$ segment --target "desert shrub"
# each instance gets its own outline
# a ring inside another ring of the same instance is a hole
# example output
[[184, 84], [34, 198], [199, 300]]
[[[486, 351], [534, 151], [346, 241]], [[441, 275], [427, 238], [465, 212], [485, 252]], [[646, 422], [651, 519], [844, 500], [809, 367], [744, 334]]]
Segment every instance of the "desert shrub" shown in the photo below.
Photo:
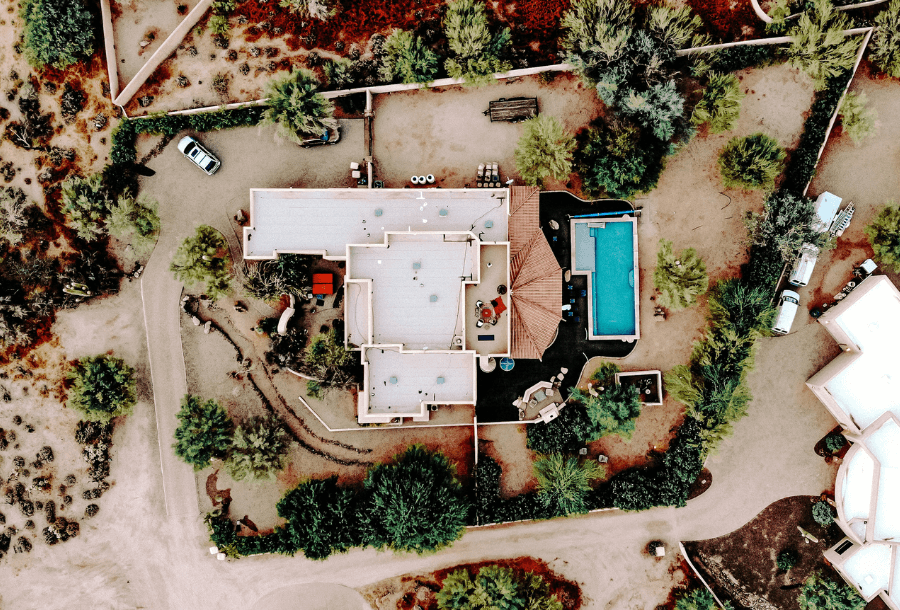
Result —
[[274, 479], [277, 472], [284, 468], [290, 447], [291, 439], [281, 420], [275, 415], [252, 417], [240, 423], [235, 430], [225, 463], [225, 469], [234, 480], [242, 480], [247, 477], [256, 480]]
[[692, 116], [692, 121], [695, 125], [708, 124], [711, 133], [720, 133], [732, 129], [739, 117], [741, 104], [744, 94], [740, 88], [740, 82], [734, 74], [710, 73], [707, 85], [702, 98], [695, 107]]
[[352, 490], [339, 487], [336, 476], [326, 479], [305, 481], [289, 492], [277, 504], [278, 514], [287, 521], [280, 533], [284, 547], [293, 551], [300, 550], [308, 559], [324, 559], [334, 553], [344, 552], [360, 544], [358, 522], [356, 518], [356, 493]]
[[800, 559], [796, 551], [789, 549], [784, 549], [778, 555], [776, 563], [779, 570], [787, 571], [796, 566]]
[[609, 383], [604, 389], [593, 393], [583, 391], [577, 388], [572, 388], [570, 392], [570, 399], [584, 406], [587, 415], [588, 425], [587, 436], [580, 439], [585, 442], [590, 442], [609, 435], [615, 434], [627, 441], [631, 439], [635, 429], [635, 422], [641, 411], [641, 405], [637, 390], [634, 386]]
[[527, 448], [539, 454], [545, 454], [577, 450], [593, 437], [593, 426], [586, 410], [577, 404], [570, 404], [560, 411], [559, 417], [543, 425], [530, 425], [526, 427], [527, 439]]
[[293, 70], [288, 76], [271, 81], [266, 85], [265, 94], [268, 99], [268, 105], [263, 114], [263, 123], [277, 124], [279, 135], [297, 143], [302, 142], [305, 137], [322, 135], [329, 129], [333, 129], [338, 125], [333, 116], [334, 108], [332, 101], [326, 99], [318, 92], [319, 84], [314, 74], [306, 70]]
[[20, 15], [24, 22], [23, 36], [28, 62], [39, 68], [48, 65], [58, 68], [64, 68], [91, 55], [95, 47], [93, 20], [90, 12], [80, 0], [23, 0], [20, 5]]
[[668, 472], [663, 469], [630, 469], [621, 472], [611, 478], [608, 483], [608, 493], [614, 506], [623, 510], [632, 511], [639, 511], [658, 506], [672, 506], [681, 507], [685, 505], [689, 486], [675, 477], [668, 476]]
[[530, 573], [517, 577], [513, 569], [497, 565], [486, 565], [478, 570], [473, 578], [467, 570], [458, 570], [448, 574], [436, 596], [438, 609], [443, 610], [512, 609], [546, 610], [562, 610], [563, 605], [555, 596], [550, 594], [549, 586], [540, 576]]
[[186, 238], [178, 248], [170, 266], [175, 278], [188, 286], [202, 284], [207, 295], [215, 300], [224, 296], [230, 288], [231, 278], [228, 262], [228, 246], [224, 237], [215, 229], [207, 225], [200, 225], [193, 236]]
[[79, 412], [85, 419], [100, 422], [107, 422], [114, 417], [131, 414], [136, 400], [136, 390], [135, 371], [122, 360], [108, 355], [91, 357], [83, 357], [67, 372], [67, 379], [72, 382], [66, 406]]
[[333, 329], [327, 332], [314, 336], [305, 348], [302, 361], [299, 365], [300, 372], [316, 379], [322, 387], [338, 387], [345, 386], [354, 379], [353, 367], [355, 360], [354, 354], [345, 348], [342, 342], [338, 341], [337, 335]]
[[354, 84], [351, 72], [352, 62], [345, 58], [339, 58], [337, 59], [329, 59], [323, 65], [323, 71], [325, 75], [327, 83], [330, 89], [346, 89]]
[[775, 178], [782, 172], [785, 153], [774, 138], [761, 133], [757, 133], [746, 137], [734, 137], [726, 145], [720, 154], [718, 162], [724, 185], [729, 188], [737, 187], [747, 189], [772, 188]]
[[62, 183], [62, 211], [76, 230], [79, 236], [87, 241], [92, 241], [106, 232], [104, 221], [109, 210], [110, 203], [107, 190], [103, 183], [102, 174], [97, 173], [87, 178], [72, 176]]
[[866, 605], [865, 601], [852, 586], [825, 575], [821, 572], [817, 572], [806, 580], [799, 594], [798, 603], [801, 610], [862, 610]]
[[538, 497], [554, 515], [564, 515], [586, 513], [590, 507], [588, 500], [592, 482], [602, 478], [606, 475], [605, 467], [593, 460], [586, 460], [579, 462], [578, 458], [557, 453], [542, 456], [532, 464], [537, 481]]
[[[675, 605], [675, 610], [714, 610], [719, 607], [712, 594], [705, 587], [695, 589], [678, 598]], [[730, 610], [730, 606], [725, 609]]]
[[777, 52], [782, 48], [775, 45], [748, 46], [744, 45], [722, 49], [711, 54], [710, 69], [722, 73], [729, 73], [752, 67], [762, 67], [774, 63]]
[[896, 272], [900, 272], [900, 206], [890, 200], [879, 212], [870, 225], [865, 228], [865, 233], [873, 249], [875, 258], [884, 265], [892, 269]]
[[110, 207], [107, 219], [107, 228], [112, 235], [123, 241], [130, 241], [135, 250], [139, 255], [147, 253], [154, 245], [160, 229], [160, 220], [158, 214], [158, 205], [156, 201], [145, 195], [135, 198], [128, 193], [117, 198], [116, 203]]
[[199, 396], [185, 395], [182, 400], [181, 408], [177, 416], [180, 422], [174, 434], [175, 442], [173, 446], [176, 455], [199, 471], [209, 465], [212, 458], [224, 458], [230, 446], [234, 429], [234, 425], [226, 410], [215, 401], [211, 399], [204, 402]]
[[871, 60], [883, 73], [895, 78], [900, 78], [900, 0], [891, 0], [886, 9], [882, 9], [875, 19], [875, 30], [869, 47]]
[[774, 321], [775, 309], [771, 303], [770, 289], [751, 285], [734, 278], [718, 283], [710, 293], [708, 303], [710, 323], [719, 331], [733, 333], [737, 336], [767, 336]]
[[694, 305], [698, 297], [706, 293], [709, 282], [705, 264], [693, 248], [688, 248], [676, 254], [673, 250], [671, 241], [661, 239], [657, 260], [657, 266], [654, 272], [654, 286], [660, 293], [657, 299], [657, 304], [675, 311]]
[[213, 35], [224, 36], [228, 34], [230, 30], [228, 19], [225, 15], [214, 14], [209, 17], [208, 26]]
[[515, 153], [516, 168], [526, 184], [539, 186], [547, 176], [559, 181], [567, 179], [572, 169], [571, 157], [575, 146], [574, 138], [566, 133], [562, 125], [556, 118], [549, 115], [540, 115], [526, 121], [523, 126], [523, 133], [519, 140]]
[[421, 553], [434, 551], [447, 546], [462, 536], [470, 507], [465, 491], [456, 477], [456, 469], [443, 454], [428, 451], [422, 445], [415, 445], [396, 457], [394, 464], [379, 464], [368, 471], [364, 484], [365, 495], [360, 513], [365, 542], [378, 548]]
[[605, 195], [609, 197], [627, 199], [638, 193], [647, 192], [655, 188], [664, 166], [664, 158], [670, 151], [670, 146], [643, 132], [639, 127], [626, 121], [613, 120], [609, 123], [601, 123], [588, 131], [580, 143], [577, 155], [577, 169], [584, 182], [584, 190], [593, 196]]
[[687, 485], [692, 484], [700, 474], [707, 454], [703, 439], [702, 431], [699, 421], [691, 417], [687, 417], [679, 428], [664, 456], [663, 461], [668, 476], [678, 480]]
[[303, 16], [309, 16], [321, 21], [326, 21], [335, 15], [337, 10], [337, 3], [333, 0], [280, 0], [279, 5]]
[[821, 526], [826, 527], [832, 524], [834, 520], [834, 509], [827, 502], [819, 501], [812, 505], [812, 512], [814, 520]]
[[16, 246], [22, 241], [31, 221], [29, 212], [33, 205], [26, 204], [26, 197], [24, 192], [16, 187], [0, 187], [0, 239], [4, 240], [12, 246]]
[[415, 83], [426, 83], [434, 79], [438, 72], [439, 66], [439, 56], [429, 48], [420, 37], [411, 32], [395, 29], [386, 39], [383, 44], [383, 78], [390, 82]]
[[692, 46], [699, 46], [692, 42], [698, 29], [702, 27], [703, 23], [700, 17], [692, 14], [690, 7], [686, 6], [676, 7], [663, 3], [649, 9], [647, 21], [647, 30], [655, 38], [665, 45], [677, 50]]
[[814, 80], [817, 90], [825, 87], [828, 79], [837, 76], [843, 71], [852, 67], [861, 41], [856, 37], [845, 37], [842, 32], [852, 26], [850, 18], [836, 9], [830, 0], [811, 0], [810, 10], [804, 11], [794, 26], [787, 32], [793, 41], [787, 51], [788, 64], [805, 72]]
[[89, 504], [85, 510], [85, 518], [91, 518], [97, 515], [99, 511], [99, 506], [95, 504]]
[[574, 0], [562, 19], [561, 26], [565, 32], [564, 37], [560, 44], [566, 61], [574, 66], [575, 71], [587, 79], [593, 85], [597, 75], [611, 64], [624, 56], [633, 28], [634, 9], [632, 4], [615, 0]]
[[861, 141], [875, 134], [875, 121], [877, 114], [875, 110], [866, 108], [867, 100], [865, 93], [848, 92], [840, 108], [839, 115], [844, 132], [850, 137], [854, 144], [859, 145]]
[[509, 71], [511, 64], [502, 58], [509, 44], [511, 38], [510, 29], [504, 28], [492, 35], [490, 31], [483, 3], [472, 0], [451, 0], [447, 5], [443, 25], [451, 56], [445, 60], [445, 68], [450, 77], [464, 79], [467, 83], [478, 84], [491, 82], [493, 73]]
[[277, 301], [283, 294], [292, 294], [296, 297], [300, 297], [311, 288], [310, 266], [311, 258], [307, 256], [294, 254], [280, 254], [277, 259], [260, 261], [252, 265], [244, 264], [243, 273], [243, 286], [245, 293], [252, 297], [267, 301]]
[[830, 453], [837, 453], [844, 447], [847, 441], [845, 435], [835, 432], [828, 434], [825, 438], [824, 445], [825, 443], [825, 449]]

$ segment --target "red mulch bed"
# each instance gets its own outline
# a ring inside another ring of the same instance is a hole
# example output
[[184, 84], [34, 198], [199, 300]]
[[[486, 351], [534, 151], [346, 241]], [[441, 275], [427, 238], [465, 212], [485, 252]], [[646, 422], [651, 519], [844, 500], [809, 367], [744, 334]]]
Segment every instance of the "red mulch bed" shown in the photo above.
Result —
[[[692, 8], [694, 12], [702, 18], [710, 34], [715, 38], [719, 38], [724, 41], [745, 40], [764, 35], [764, 25], [753, 10], [749, 0], [744, 0], [727, 2], [723, 0], [686, 0], [686, 4]], [[749, 35], [744, 32], [744, 28], [748, 28]]]

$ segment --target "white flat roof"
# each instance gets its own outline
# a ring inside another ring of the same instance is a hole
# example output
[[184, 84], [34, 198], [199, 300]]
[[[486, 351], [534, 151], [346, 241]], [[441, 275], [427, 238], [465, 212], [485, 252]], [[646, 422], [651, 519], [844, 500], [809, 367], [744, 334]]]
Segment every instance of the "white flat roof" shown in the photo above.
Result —
[[470, 231], [486, 242], [504, 242], [508, 240], [509, 189], [251, 189], [250, 226], [244, 228], [244, 258], [274, 258], [279, 251], [318, 254], [331, 258], [345, 257], [347, 244], [381, 244], [387, 231]]
[[877, 544], [864, 546], [843, 564], [843, 568], [866, 599], [870, 599], [872, 595], [881, 590], [887, 590], [889, 586], [892, 564], [891, 565], [892, 554], [890, 545]]
[[827, 191], [819, 195], [815, 203], [815, 209], [817, 217], [813, 222], [813, 228], [822, 233], [829, 228], [842, 202], [843, 199]]
[[471, 281], [476, 272], [478, 244], [464, 235], [421, 234], [413, 235], [388, 235], [388, 246], [351, 246], [348, 250], [348, 279], [372, 279], [373, 344], [403, 344], [406, 350], [433, 349], [452, 349], [454, 336], [462, 336], [463, 281]]
[[401, 414], [417, 412], [422, 402], [439, 404], [450, 403], [475, 403], [475, 354], [471, 352], [429, 353], [416, 352], [412, 353], [401, 352], [398, 347], [380, 346], [366, 348], [363, 355], [369, 364], [366, 390], [369, 394], [369, 414]]

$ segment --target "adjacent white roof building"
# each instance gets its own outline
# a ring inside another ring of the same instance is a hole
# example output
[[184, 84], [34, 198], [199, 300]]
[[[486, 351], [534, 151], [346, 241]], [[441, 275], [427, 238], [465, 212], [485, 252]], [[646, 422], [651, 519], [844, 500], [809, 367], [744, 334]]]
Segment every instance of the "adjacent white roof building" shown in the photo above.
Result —
[[845, 434], [853, 443], [838, 472], [836, 483], [837, 522], [848, 536], [824, 554], [846, 579], [856, 587], [868, 602], [879, 595], [890, 608], [900, 610], [900, 459], [900, 297], [900, 293], [886, 276], [870, 276], [834, 308], [821, 316], [820, 320], [844, 351], [806, 383], [846, 430]]
[[[282, 253], [317, 255], [346, 262], [344, 313], [346, 347], [359, 351], [365, 375], [357, 400], [358, 423], [388, 423], [400, 417], [427, 422], [431, 405], [474, 404], [476, 396], [476, 368], [479, 357], [508, 356], [527, 338], [529, 357], [541, 357], [561, 316], [562, 272], [549, 252], [554, 265], [540, 268], [554, 289], [549, 291], [550, 311], [542, 311], [539, 319], [554, 318], [551, 336], [534, 341], [533, 335], [515, 334], [510, 330], [531, 322], [512, 302], [510, 268], [510, 201], [529, 201], [535, 219], [524, 224], [537, 233], [537, 189], [251, 189], [250, 226], [244, 228], [243, 242], [245, 259], [271, 259]], [[483, 305], [495, 301], [489, 321], [482, 319]]]

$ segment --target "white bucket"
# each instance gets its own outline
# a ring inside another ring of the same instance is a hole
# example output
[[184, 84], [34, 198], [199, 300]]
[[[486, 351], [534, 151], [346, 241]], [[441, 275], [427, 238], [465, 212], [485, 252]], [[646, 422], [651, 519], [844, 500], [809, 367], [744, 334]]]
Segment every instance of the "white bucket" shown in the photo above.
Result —
[[419, 177], [415, 175], [414, 174], [411, 178], [412, 185], [413, 184], [419, 184]]
[[421, 184], [425, 184], [426, 182], [426, 177], [424, 176], [418, 176], [418, 183]]
[[428, 174], [425, 179], [428, 184], [431, 184], [435, 182], [435, 176], [431, 174]]

